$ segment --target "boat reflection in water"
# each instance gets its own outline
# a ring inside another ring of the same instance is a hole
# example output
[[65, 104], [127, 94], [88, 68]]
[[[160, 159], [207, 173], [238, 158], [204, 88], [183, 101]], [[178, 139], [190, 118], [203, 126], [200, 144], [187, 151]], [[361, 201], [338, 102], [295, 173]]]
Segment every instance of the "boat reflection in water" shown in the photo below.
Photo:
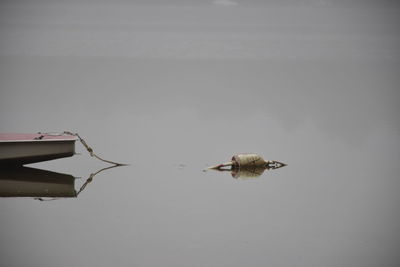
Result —
[[91, 174], [84, 184], [77, 191], [75, 188], [75, 177], [69, 174], [60, 173], [39, 169], [27, 167], [4, 168], [0, 168], [0, 197], [32, 197], [38, 200], [49, 200], [61, 198], [76, 198], [86, 187], [93, 179], [95, 175], [103, 171], [118, 166], [112, 166], [110, 167], [104, 168], [96, 172]]

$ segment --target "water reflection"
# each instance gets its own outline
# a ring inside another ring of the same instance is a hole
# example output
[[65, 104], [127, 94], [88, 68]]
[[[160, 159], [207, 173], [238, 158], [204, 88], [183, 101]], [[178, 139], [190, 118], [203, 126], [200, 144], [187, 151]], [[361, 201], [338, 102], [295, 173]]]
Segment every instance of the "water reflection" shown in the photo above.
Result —
[[265, 166], [258, 166], [238, 167], [232, 167], [229, 169], [220, 168], [218, 169], [210, 169], [212, 170], [222, 172], [230, 172], [233, 178], [238, 179], [246, 179], [257, 178], [261, 176], [265, 171], [266, 170], [271, 170], [280, 168], [287, 165], [267, 165]]
[[0, 168], [0, 197], [31, 197], [40, 201], [57, 199], [62, 198], [76, 198], [86, 188], [88, 184], [92, 182], [94, 177], [101, 172], [118, 166], [114, 165], [109, 167], [103, 168], [91, 174], [78, 190], [75, 189], [75, 177], [69, 174], [59, 173], [51, 171], [27, 167], [4, 168]]

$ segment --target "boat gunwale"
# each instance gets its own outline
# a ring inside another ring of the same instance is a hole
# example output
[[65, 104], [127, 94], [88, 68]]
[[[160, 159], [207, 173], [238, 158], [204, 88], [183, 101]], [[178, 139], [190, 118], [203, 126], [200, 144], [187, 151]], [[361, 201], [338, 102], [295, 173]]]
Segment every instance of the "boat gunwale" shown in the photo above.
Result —
[[30, 143], [43, 142], [53, 142], [68, 141], [72, 141], [74, 142], [78, 140], [78, 138], [76, 137], [72, 138], [66, 139], [45, 139], [27, 140], [0, 140], [0, 143], [25, 143], [32, 142]]

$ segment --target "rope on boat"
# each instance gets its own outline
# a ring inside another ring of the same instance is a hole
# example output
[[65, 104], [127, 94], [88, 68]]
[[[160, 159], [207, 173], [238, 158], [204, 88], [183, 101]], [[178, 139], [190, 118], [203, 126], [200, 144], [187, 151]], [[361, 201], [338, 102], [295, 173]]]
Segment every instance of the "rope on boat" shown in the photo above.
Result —
[[41, 139], [46, 135], [60, 136], [65, 134], [74, 136], [78, 137], [79, 140], [86, 149], [90, 154], [91, 156], [96, 158], [102, 161], [113, 165], [120, 166], [126, 166], [129, 164], [120, 163], [104, 159], [95, 154], [93, 150], [86, 142], [78, 133], [73, 133], [69, 131], [65, 131], [62, 133], [43, 133], [39, 132], [37, 133], [42, 135], [37, 138], [40, 139]]
[[127, 164], [120, 163], [104, 159], [95, 154], [93, 150], [86, 142], [78, 133], [73, 133], [68, 131], [64, 131], [64, 134], [72, 135], [78, 137], [79, 140], [86, 149], [89, 152], [90, 156], [94, 157], [104, 162], [118, 166], [126, 166]]

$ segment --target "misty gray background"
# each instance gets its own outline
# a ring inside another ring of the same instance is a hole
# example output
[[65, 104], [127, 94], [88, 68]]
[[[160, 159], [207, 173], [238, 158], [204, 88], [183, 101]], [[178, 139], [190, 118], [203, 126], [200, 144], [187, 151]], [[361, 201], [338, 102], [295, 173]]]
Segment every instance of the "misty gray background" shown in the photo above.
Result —
[[[400, 5], [393, 1], [329, 1], [321, 0], [279, 1], [86, 1], [1, 1], [0, 6], [0, 132], [75, 131], [85, 137], [99, 155], [112, 160], [130, 163], [128, 167], [115, 168], [99, 174], [78, 198], [44, 202], [27, 199], [0, 199], [0, 266], [363, 266], [400, 266], [400, 232], [399, 187], [400, 125], [399, 120], [400, 44], [399, 31]], [[220, 163], [241, 152], [258, 153], [264, 157], [288, 163], [287, 167], [266, 173], [257, 179], [235, 180], [227, 173], [201, 172], [208, 165]], [[35, 164], [31, 166], [82, 177], [75, 183], [78, 188], [89, 174], [106, 165], [93, 159], [77, 144], [78, 155], [71, 158]]]

